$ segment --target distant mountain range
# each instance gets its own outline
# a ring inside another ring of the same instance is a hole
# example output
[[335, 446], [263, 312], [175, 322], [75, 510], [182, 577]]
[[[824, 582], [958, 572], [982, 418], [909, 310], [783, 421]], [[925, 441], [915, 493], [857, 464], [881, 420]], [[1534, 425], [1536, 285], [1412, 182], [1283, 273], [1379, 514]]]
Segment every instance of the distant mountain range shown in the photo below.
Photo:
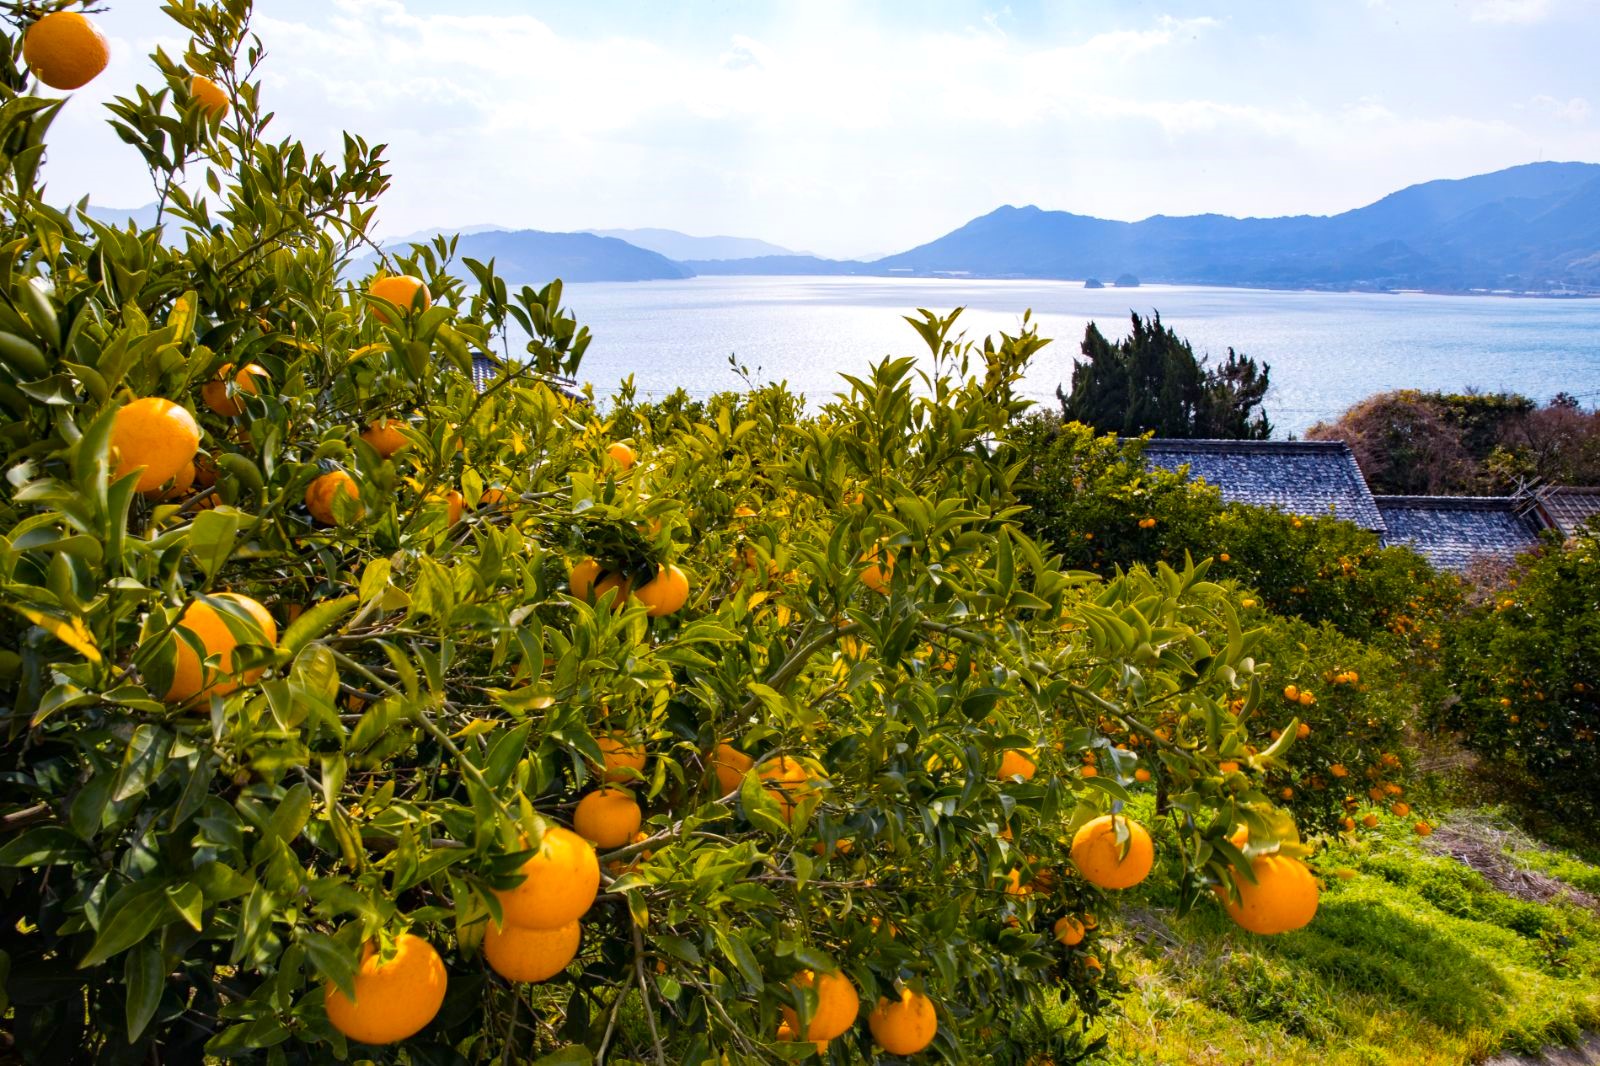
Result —
[[583, 232], [619, 239], [678, 261], [746, 260], [760, 257], [797, 255], [793, 251], [759, 239], [724, 236], [698, 237], [667, 229], [666, 228], [587, 230]]
[[[669, 229], [602, 230], [568, 233], [476, 227], [461, 231], [460, 254], [494, 260], [512, 284], [540, 283], [556, 276], [572, 282], [682, 279], [698, 275], [845, 275], [1068, 279], [1119, 278], [1129, 274], [1147, 282], [1304, 289], [1562, 292], [1600, 295], [1600, 164], [1534, 163], [1464, 179], [1435, 181], [1409, 187], [1362, 208], [1335, 215], [1240, 219], [1216, 214], [1182, 217], [1154, 216], [1132, 224], [1028, 206], [1000, 208], [924, 245], [871, 261], [822, 259], [745, 237], [692, 237]], [[149, 221], [153, 208], [130, 210], [90, 209], [104, 221]]]

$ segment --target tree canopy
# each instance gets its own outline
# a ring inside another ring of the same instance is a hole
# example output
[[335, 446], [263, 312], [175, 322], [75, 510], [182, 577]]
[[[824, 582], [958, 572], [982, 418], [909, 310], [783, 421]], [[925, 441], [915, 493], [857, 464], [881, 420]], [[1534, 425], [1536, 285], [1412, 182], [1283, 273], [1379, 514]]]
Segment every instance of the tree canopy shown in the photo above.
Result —
[[1085, 360], [1075, 366], [1070, 394], [1057, 389], [1064, 419], [1081, 422], [1101, 431], [1133, 436], [1153, 431], [1157, 436], [1180, 438], [1268, 439], [1272, 425], [1260, 407], [1269, 386], [1270, 367], [1229, 348], [1225, 360], [1213, 366], [1206, 357], [1196, 358], [1191, 344], [1162, 323], [1158, 312], [1146, 319], [1133, 312], [1131, 333], [1122, 341], [1110, 342], [1092, 322], [1087, 328], [1081, 347]]

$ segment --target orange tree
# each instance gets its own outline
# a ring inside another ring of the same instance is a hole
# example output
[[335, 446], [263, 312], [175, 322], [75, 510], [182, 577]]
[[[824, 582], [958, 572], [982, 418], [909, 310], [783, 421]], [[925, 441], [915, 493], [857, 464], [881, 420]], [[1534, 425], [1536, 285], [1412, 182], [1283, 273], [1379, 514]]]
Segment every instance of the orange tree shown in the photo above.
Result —
[[[386, 178], [379, 152], [353, 136], [334, 160], [267, 136], [247, 0], [166, 5], [190, 41], [182, 57], [155, 54], [156, 89], [130, 87], [111, 107], [113, 126], [150, 167], [166, 233], [105, 226], [46, 204], [35, 174], [58, 103], [34, 89], [19, 42], [50, 18], [76, 77], [95, 65], [75, 3], [11, 3], [0, 55], [0, 547], [4, 772], [0, 779], [0, 956], [12, 1053], [27, 1062], [371, 1059], [396, 1062], [877, 1060], [921, 1053], [956, 1061], [1083, 1053], [1086, 1029], [1060, 1025], [1062, 999], [1091, 1019], [1115, 991], [1115, 955], [1099, 937], [1100, 888], [1139, 880], [1155, 860], [1143, 828], [1104, 813], [1149, 787], [1174, 823], [1184, 908], [1218, 890], [1249, 914], [1283, 877], [1254, 877], [1304, 849], [1258, 780], [1284, 768], [1295, 712], [1264, 704], [1252, 657], [1259, 641], [1203, 564], [1103, 577], [1064, 569], [1018, 527], [1018, 458], [1002, 431], [1025, 407], [1013, 390], [1039, 340], [1031, 329], [975, 346], [931, 313], [912, 320], [930, 356], [883, 361], [812, 415], [779, 388], [658, 422], [635, 408], [607, 415], [551, 384], [577, 368], [589, 337], [562, 308], [560, 284], [512, 293], [488, 263], [454, 262], [449, 241], [378, 260], [373, 277], [347, 284]], [[1310, 920], [1303, 882], [1274, 906], [1274, 930]]]

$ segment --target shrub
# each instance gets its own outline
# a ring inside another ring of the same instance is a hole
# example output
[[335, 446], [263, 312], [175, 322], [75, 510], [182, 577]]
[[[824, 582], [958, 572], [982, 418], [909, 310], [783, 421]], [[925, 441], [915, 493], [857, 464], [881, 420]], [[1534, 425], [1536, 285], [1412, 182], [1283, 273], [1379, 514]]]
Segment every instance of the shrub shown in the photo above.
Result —
[[1593, 530], [1563, 545], [1552, 541], [1513, 570], [1499, 593], [1463, 617], [1450, 631], [1445, 667], [1460, 700], [1446, 711], [1445, 723], [1461, 728], [1465, 741], [1483, 755], [1525, 776], [1521, 798], [1574, 825], [1591, 824], [1600, 811], [1600, 590], [1600, 539]]
[[[3, 610], [0, 937], [17, 1054], [25, 1061], [517, 1061], [544, 1055], [700, 1063], [778, 1058], [782, 1007], [804, 1024], [816, 1005], [799, 974], [840, 969], [870, 1007], [909, 988], [936, 1004], [939, 1055], [1009, 1062], [1084, 1048], [1082, 1031], [1032, 1032], [1046, 1005], [1072, 1002], [1080, 1027], [1116, 995], [1115, 966], [1093, 936], [1068, 949], [1051, 936], [1055, 920], [1107, 904], [1067, 863], [1072, 831], [1130, 796], [1138, 753], [1184, 806], [1172, 819], [1188, 902], [1210, 898], [1244, 860], [1223, 835], [1244, 822], [1253, 846], [1297, 848], [1294, 824], [1257, 788], [1224, 785], [1223, 760], [1280, 771], [1287, 744], [1265, 746], [1251, 658], [1264, 633], [1241, 629], [1228, 593], [1199, 566], [1141, 568], [1108, 580], [1068, 573], [1017, 525], [1016, 458], [1001, 433], [1024, 406], [1014, 391], [1041, 340], [1030, 330], [977, 346], [952, 340], [955, 316], [914, 319], [932, 363], [885, 359], [812, 417], [780, 388], [710, 412], [619, 410], [614, 422], [549, 385], [577, 369], [589, 336], [562, 308], [560, 283], [512, 293], [487, 263], [455, 262], [447, 239], [381, 260], [382, 290], [340, 281], [388, 180], [378, 153], [353, 136], [335, 161], [266, 138], [246, 0], [167, 6], [190, 40], [181, 64], [157, 54], [163, 85], [112, 105], [118, 130], [148, 162], [183, 237], [95, 226], [44, 206], [33, 172], [58, 104], [29, 94], [13, 35], [0, 36], [0, 206], [9, 243], [0, 265], [0, 566]], [[645, 836], [598, 854], [561, 823], [601, 780], [632, 790]], [[543, 985], [511, 983], [483, 961], [488, 924], [509, 919], [504, 969], [542, 973], [563, 962], [581, 909], [578, 957]], [[154, 454], [119, 419], [155, 409], [162, 462], [187, 455], [195, 467], [135, 492]], [[229, 117], [189, 89], [197, 73], [223, 86]], [[494, 361], [514, 325], [527, 328], [526, 360]], [[868, 1052], [864, 1025], [837, 1037], [844, 1056]], [[394, 1039], [393, 1051], [351, 1047], [353, 1034]], [[1007, 751], [1034, 776], [998, 777]], [[473, 356], [499, 367], [474, 388]], [[1172, 710], [1170, 740], [1148, 724]]]
[[1179, 562], [1186, 556], [1216, 559], [1214, 576], [1230, 578], [1254, 592], [1261, 604], [1275, 614], [1331, 623], [1350, 636], [1365, 640], [1386, 633], [1425, 653], [1437, 650], [1439, 625], [1460, 599], [1459, 584], [1406, 547], [1381, 547], [1375, 534], [1333, 517], [1301, 518], [1266, 508], [1223, 504], [1215, 488], [1186, 481], [1175, 473], [1145, 466], [1139, 442], [1098, 435], [1080, 423], [1064, 423], [1046, 414], [1017, 420], [1008, 431], [1011, 442], [1029, 460], [1020, 484], [1020, 497], [1030, 508], [1021, 520], [1032, 535], [1048, 541], [1068, 565], [1102, 571], [1142, 563]]

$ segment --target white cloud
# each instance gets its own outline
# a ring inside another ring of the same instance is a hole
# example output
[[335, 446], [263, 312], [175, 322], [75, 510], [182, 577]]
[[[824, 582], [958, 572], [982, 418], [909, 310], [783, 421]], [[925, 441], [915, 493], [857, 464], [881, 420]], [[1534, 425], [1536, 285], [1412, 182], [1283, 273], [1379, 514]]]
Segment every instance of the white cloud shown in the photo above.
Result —
[[1478, 0], [1471, 9], [1470, 18], [1475, 22], [1502, 24], [1529, 24], [1541, 21], [1551, 13], [1551, 0]]
[[1549, 114], [1566, 122], [1581, 124], [1587, 122], [1592, 109], [1588, 101], [1581, 97], [1573, 97], [1563, 100], [1546, 95], [1539, 95], [1532, 98], [1531, 104], [1535, 109]]
[[[725, 18], [717, 31], [676, 37], [651, 24], [582, 32], [550, 6], [548, 16], [480, 14], [489, 4], [411, 0], [277, 0], [260, 5], [257, 25], [270, 51], [263, 75], [265, 103], [278, 114], [273, 132], [332, 149], [345, 128], [388, 146], [396, 181], [379, 217], [388, 232], [489, 221], [548, 229], [659, 224], [692, 231], [744, 233], [836, 255], [909, 246], [1007, 201], [1126, 218], [1205, 211], [1251, 214], [1341, 210], [1419, 179], [1474, 173], [1539, 157], [1600, 158], [1600, 132], [1575, 90], [1585, 82], [1550, 57], [1499, 63], [1444, 52], [1473, 43], [1433, 44], [1434, 24], [1394, 31], [1396, 3], [1369, 16], [1360, 4], [1329, 28], [1231, 14], [1227, 20], [1136, 14], [1047, 24], [1008, 11], [879, 23], [845, 0], [813, 0]], [[129, 206], [149, 199], [148, 181], [85, 97], [71, 102], [57, 127], [69, 136], [52, 147], [50, 181], [61, 199], [93, 190], [103, 202]], [[150, 41], [118, 42], [104, 93], [125, 92], [144, 69], [137, 56]], [[1361, 18], [1380, 18], [1396, 49], [1385, 61], [1383, 40], [1361, 29]], [[1476, 0], [1469, 10], [1531, 6], [1524, 0]], [[1482, 75], [1456, 85], [1441, 72], [1471, 68]]]

